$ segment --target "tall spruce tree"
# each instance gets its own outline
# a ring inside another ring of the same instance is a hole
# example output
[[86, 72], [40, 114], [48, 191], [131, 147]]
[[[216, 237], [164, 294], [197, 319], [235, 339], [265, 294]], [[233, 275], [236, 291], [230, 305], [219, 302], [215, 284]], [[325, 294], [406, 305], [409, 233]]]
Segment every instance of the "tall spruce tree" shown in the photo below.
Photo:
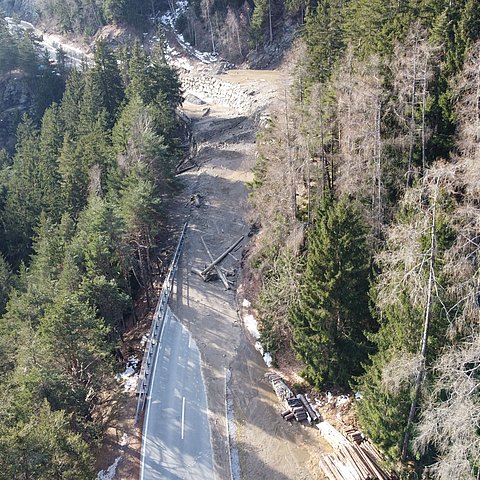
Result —
[[366, 357], [368, 343], [363, 333], [371, 327], [368, 303], [369, 256], [366, 245], [365, 228], [356, 207], [345, 197], [335, 202], [329, 196], [325, 195], [316, 213], [316, 218], [312, 229], [308, 235], [306, 268], [303, 274], [303, 283], [300, 289], [299, 300], [290, 313], [295, 350], [306, 366], [304, 376], [317, 387], [333, 382], [346, 385], [352, 376], [359, 373], [361, 363]]
[[93, 93], [97, 106], [104, 109], [107, 115], [107, 123], [110, 128], [113, 126], [120, 106], [124, 96], [124, 92], [120, 72], [115, 54], [107, 45], [105, 41], [98, 41], [95, 46], [94, 65], [90, 74]]
[[80, 71], [73, 70], [70, 75], [66, 83], [65, 91], [61, 103], [60, 113], [64, 126], [65, 134], [69, 134], [71, 138], [75, 138], [78, 130], [79, 124], [80, 111], [85, 88], [85, 80]]
[[328, 80], [338, 59], [343, 51], [345, 46], [344, 38], [343, 15], [343, 2], [338, 0], [323, 0], [319, 2], [315, 11], [308, 9], [306, 16], [304, 34], [308, 55], [309, 71], [312, 79], [322, 82]]
[[52, 104], [45, 112], [43, 117], [39, 140], [40, 152], [40, 161], [38, 166], [39, 172], [39, 182], [43, 189], [42, 193], [44, 210], [54, 221], [59, 221], [64, 207], [62, 203], [61, 192], [61, 178], [58, 169], [58, 159], [63, 141], [63, 126], [59, 112], [59, 108], [56, 104]]
[[21, 260], [27, 260], [30, 250], [34, 229], [39, 219], [43, 204], [42, 198], [44, 186], [40, 184], [40, 178], [38, 166], [40, 161], [39, 157], [38, 132], [32, 120], [25, 116], [17, 131], [17, 148], [8, 185], [8, 191], [5, 205], [4, 216], [7, 244], [9, 248], [7, 255], [12, 264], [17, 267]]

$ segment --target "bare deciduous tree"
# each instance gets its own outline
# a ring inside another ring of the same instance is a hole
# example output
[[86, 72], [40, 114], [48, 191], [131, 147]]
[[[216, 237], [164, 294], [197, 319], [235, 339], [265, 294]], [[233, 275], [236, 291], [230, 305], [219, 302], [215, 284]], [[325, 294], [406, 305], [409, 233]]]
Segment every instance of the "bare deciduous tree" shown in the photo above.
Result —
[[399, 351], [397, 354], [393, 354], [389, 362], [385, 364], [382, 370], [382, 383], [386, 388], [389, 391], [394, 393], [399, 392], [404, 385], [413, 385], [414, 383], [420, 361], [418, 354], [405, 351]]
[[211, 0], [201, 0], [201, 4], [202, 14], [205, 19], [206, 19], [210, 32], [212, 48], [212, 53], [216, 53], [216, 48], [214, 34], [214, 30], [212, 21], [211, 12], [213, 5], [213, 1]]
[[384, 198], [382, 157], [383, 151], [383, 144], [381, 131], [384, 99], [383, 80], [380, 71], [380, 63], [377, 57], [370, 58], [367, 62], [360, 64], [353, 62], [353, 53], [349, 52], [346, 56], [342, 67], [338, 73], [335, 85], [337, 89], [339, 133], [339, 153], [337, 187], [339, 192], [354, 196], [358, 199], [363, 201], [367, 200], [370, 205], [369, 217], [374, 233], [378, 236], [383, 224]]
[[[441, 196], [450, 193], [450, 187], [453, 180], [452, 169], [442, 163], [438, 163], [427, 171], [421, 186], [407, 189], [403, 203], [405, 213], [404, 220], [392, 226], [389, 230], [387, 238], [387, 248], [377, 256], [377, 261], [382, 270], [377, 283], [377, 305], [381, 310], [396, 304], [401, 293], [406, 294], [410, 305], [422, 312], [423, 324], [412, 325], [412, 332], [421, 332], [417, 361], [409, 362], [410, 371], [404, 371], [403, 378], [415, 378], [411, 406], [406, 425], [402, 451], [402, 461], [406, 460], [410, 444], [410, 439], [413, 423], [418, 412], [418, 407], [427, 369], [427, 352], [432, 320], [432, 310], [434, 303], [443, 305], [443, 290], [437, 279], [437, 271], [439, 267], [437, 259], [437, 220], [446, 216], [441, 210]], [[382, 377], [387, 375], [391, 366], [387, 365]]]
[[480, 334], [477, 330], [464, 342], [446, 349], [436, 363], [434, 371], [436, 379], [432, 390], [425, 405], [417, 431], [415, 445], [418, 450], [424, 452], [428, 445], [434, 444], [439, 453], [437, 461], [430, 470], [434, 478], [438, 480], [449, 480], [453, 478], [460, 478], [466, 480], [478, 480], [473, 468], [480, 460], [480, 437], [478, 433], [480, 425]]
[[262, 342], [269, 351], [287, 343], [291, 338], [291, 326], [288, 320], [288, 313], [298, 298], [300, 282], [299, 267], [301, 260], [297, 252], [292, 252], [287, 246], [266, 268], [262, 273], [262, 286], [258, 304], [258, 310], [261, 321]]
[[458, 142], [461, 158], [457, 159], [459, 166], [459, 180], [466, 188], [466, 193], [474, 199], [480, 192], [480, 170], [478, 167], [478, 160], [480, 157], [480, 101], [480, 42], [477, 42], [471, 49], [465, 63], [464, 68], [457, 82], [458, 88], [457, 116], [459, 125], [458, 132]]
[[408, 160], [406, 176], [407, 185], [411, 184], [414, 172], [414, 152], [418, 141], [420, 141], [422, 173], [427, 165], [427, 157], [426, 144], [431, 133], [426, 122], [426, 111], [430, 85], [434, 75], [434, 65], [438, 50], [437, 46], [429, 43], [427, 30], [418, 22], [412, 26], [405, 42], [398, 43], [395, 48], [392, 69], [394, 77], [395, 99], [392, 105], [400, 125], [405, 131], [405, 140], [408, 151]]
[[291, 131], [285, 122], [291, 120], [282, 111], [269, 121], [258, 140], [259, 158], [257, 168], [262, 170], [261, 175], [261, 185], [256, 187], [252, 201], [255, 207], [259, 221], [263, 228], [260, 238], [263, 247], [284, 245], [286, 239], [295, 229], [297, 223], [296, 214], [296, 200], [295, 196], [296, 186], [299, 182], [300, 172], [292, 163], [292, 151], [290, 141], [286, 139]]
[[476, 43], [472, 49], [461, 76], [458, 81], [458, 103], [457, 112], [459, 120], [458, 141], [460, 153], [449, 168], [449, 197], [459, 199], [449, 217], [449, 224], [454, 240], [444, 255], [442, 274], [447, 287], [445, 293], [448, 299], [449, 338], [452, 344], [444, 349], [433, 367], [433, 387], [425, 400], [415, 442], [416, 448], [423, 452], [431, 444], [440, 452], [436, 462], [429, 470], [434, 479], [441, 480], [453, 478], [476, 479], [475, 467], [480, 461], [480, 439], [478, 432], [480, 425], [480, 358], [479, 303], [480, 279], [479, 259], [480, 249], [480, 210], [477, 204], [480, 181], [478, 170], [480, 113], [478, 108], [480, 103], [480, 43]]

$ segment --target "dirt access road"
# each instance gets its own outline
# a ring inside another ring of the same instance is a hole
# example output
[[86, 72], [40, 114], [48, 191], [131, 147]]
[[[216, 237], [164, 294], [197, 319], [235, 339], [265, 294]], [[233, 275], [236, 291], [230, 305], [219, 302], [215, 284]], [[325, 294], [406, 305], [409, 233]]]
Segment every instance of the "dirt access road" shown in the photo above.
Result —
[[[206, 283], [191, 271], [192, 266], [201, 269], [210, 261], [201, 240], [202, 235], [215, 258], [241, 236], [245, 234], [244, 247], [248, 244], [249, 222], [246, 182], [252, 179], [251, 171], [255, 161], [255, 135], [258, 127], [254, 117], [241, 116], [233, 110], [219, 104], [197, 105], [186, 102], [184, 106], [186, 114], [193, 120], [193, 131], [199, 147], [196, 160], [200, 168], [182, 175], [184, 189], [174, 209], [178, 227], [188, 218], [189, 227], [184, 251], [177, 278], [178, 289], [173, 298], [173, 307], [177, 315], [193, 335], [200, 349], [212, 430], [216, 479], [230, 479], [229, 445], [226, 420], [226, 387], [233, 402], [234, 425], [230, 425], [234, 451], [238, 451], [239, 465], [233, 462], [234, 479], [273, 479], [277, 480], [322, 478], [318, 469], [318, 457], [323, 448], [318, 431], [312, 428], [286, 422], [278, 415], [281, 407], [272, 389], [264, 377], [267, 368], [243, 324], [242, 316], [246, 313], [242, 307], [243, 297], [235, 295], [235, 290], [225, 291], [220, 281]], [[276, 98], [282, 98], [286, 80], [278, 72], [249, 71], [235, 71], [221, 76], [224, 80], [251, 86], [256, 90], [258, 104], [267, 104]], [[226, 269], [240, 268], [241, 249], [223, 263]], [[191, 201], [195, 195], [201, 200], [199, 208]], [[209, 114], [201, 117], [208, 106]]]
[[[241, 307], [244, 298], [238, 285], [233, 290], [225, 291], [220, 281], [205, 283], [191, 272], [191, 267], [202, 268], [209, 260], [201, 240], [203, 236], [213, 255], [217, 256], [241, 236], [246, 235], [241, 248], [248, 248], [250, 225], [246, 182], [252, 179], [251, 171], [255, 161], [255, 139], [260, 115], [244, 116], [218, 102], [200, 105], [186, 102], [183, 109], [190, 118], [198, 146], [196, 161], [200, 167], [179, 176], [183, 187], [169, 209], [172, 231], [179, 233], [184, 222], [188, 220], [189, 228], [177, 279], [177, 287], [172, 298], [172, 308], [194, 337], [199, 348], [206, 387], [214, 454], [215, 480], [301, 480], [322, 478], [318, 466], [319, 455], [327, 448], [316, 429], [284, 421], [280, 416], [281, 407], [271, 387], [264, 378], [267, 368], [243, 322], [246, 310]], [[131, 392], [113, 401], [111, 416], [107, 423], [106, 438], [97, 458], [98, 471], [104, 470], [97, 480], [134, 480], [139, 478], [140, 429], [133, 426], [136, 403], [135, 393]], [[235, 70], [219, 78], [254, 90], [256, 103], [268, 110], [270, 105], [284, 98], [285, 77], [277, 72]], [[226, 260], [222, 267], [239, 269], [242, 253], [240, 249]], [[148, 328], [146, 323], [130, 333], [128, 337], [136, 346]], [[226, 417], [226, 391], [231, 406], [228, 432]], [[235, 462], [230, 466], [229, 433]], [[195, 195], [201, 200], [198, 208], [192, 200]], [[138, 344], [137, 357], [142, 355]]]

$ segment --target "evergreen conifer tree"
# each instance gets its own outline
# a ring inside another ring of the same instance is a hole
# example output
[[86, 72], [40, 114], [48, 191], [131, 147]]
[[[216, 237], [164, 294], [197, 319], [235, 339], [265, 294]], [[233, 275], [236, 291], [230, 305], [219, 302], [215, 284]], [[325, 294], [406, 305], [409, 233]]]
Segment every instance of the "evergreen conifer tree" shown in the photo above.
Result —
[[319, 387], [326, 383], [333, 382], [346, 385], [352, 376], [359, 373], [361, 361], [365, 360], [368, 344], [363, 332], [372, 327], [368, 307], [368, 289], [369, 265], [364, 226], [357, 210], [345, 196], [335, 203], [327, 194], [317, 210], [314, 225], [308, 235], [306, 267], [304, 273], [298, 301], [290, 315], [293, 331], [294, 349], [306, 365], [305, 377], [315, 385]]
[[98, 41], [95, 46], [94, 65], [90, 74], [92, 83], [93, 95], [99, 108], [103, 108], [107, 114], [107, 125], [111, 128], [113, 125], [124, 96], [124, 92], [121, 78], [116, 56], [107, 45], [105, 41]]
[[56, 104], [52, 104], [52, 106], [46, 110], [43, 117], [39, 140], [40, 154], [38, 169], [39, 169], [39, 182], [42, 187], [43, 206], [46, 213], [55, 221], [59, 221], [64, 207], [62, 203], [61, 192], [61, 178], [58, 169], [58, 160], [63, 141], [63, 125], [61, 119], [59, 108]]
[[148, 104], [151, 98], [150, 89], [150, 79], [148, 73], [148, 59], [146, 54], [143, 50], [140, 42], [136, 39], [129, 53], [126, 94], [127, 98], [130, 99], [136, 95], [140, 97], [145, 104]]
[[315, 11], [308, 9], [306, 14], [304, 36], [307, 47], [309, 67], [311, 78], [321, 82], [325, 81], [330, 77], [336, 62], [343, 51], [345, 46], [344, 38], [343, 15], [343, 2], [338, 0], [323, 0], [319, 2]]
[[18, 422], [7, 425], [0, 421], [0, 467], [3, 477], [12, 479], [16, 478], [21, 479], [34, 478], [40, 480], [65, 479], [89, 480], [95, 476], [94, 459], [87, 444], [80, 434], [71, 431], [70, 426], [71, 419], [62, 411], [53, 411], [47, 401], [42, 401], [37, 405], [29, 405], [30, 409], [26, 418], [18, 418]]
[[65, 211], [69, 213], [73, 219], [77, 217], [86, 204], [88, 195], [89, 175], [89, 170], [82, 157], [75, 147], [75, 143], [69, 134], [67, 133], [64, 138], [63, 144], [59, 159], [59, 170], [61, 177], [61, 185], [62, 201]]
[[78, 130], [80, 113], [85, 86], [85, 81], [80, 71], [72, 70], [66, 83], [65, 91], [62, 99], [60, 111], [65, 131], [71, 138], [75, 138]]
[[14, 266], [18, 266], [21, 260], [26, 260], [30, 252], [31, 240], [43, 206], [43, 186], [40, 182], [38, 166], [40, 162], [40, 157], [38, 137], [38, 131], [34, 126], [33, 121], [25, 116], [23, 122], [19, 125], [17, 133], [17, 148], [8, 185], [8, 191], [5, 205], [4, 216], [8, 249], [8, 257]]

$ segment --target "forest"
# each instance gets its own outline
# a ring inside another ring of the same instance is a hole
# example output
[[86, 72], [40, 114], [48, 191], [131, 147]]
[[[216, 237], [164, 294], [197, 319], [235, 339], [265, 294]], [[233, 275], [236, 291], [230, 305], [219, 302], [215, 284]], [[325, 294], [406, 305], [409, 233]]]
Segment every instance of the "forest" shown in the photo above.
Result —
[[134, 0], [0, 0], [0, 8], [9, 16], [17, 15], [28, 21], [36, 23], [49, 24], [55, 29], [63, 33], [72, 33], [89, 36], [93, 36], [99, 28], [107, 24], [121, 22], [140, 28], [148, 24], [147, 19], [154, 17], [162, 10], [168, 9], [169, 3], [165, 0], [144, 0], [140, 1]]
[[[114, 53], [105, 43], [97, 42], [92, 67], [71, 71], [60, 89], [59, 103], [51, 102], [41, 116], [24, 114], [18, 127], [14, 152], [0, 151], [0, 395], [2, 407], [0, 414], [0, 477], [7, 479], [91, 479], [95, 477], [95, 452], [102, 440], [102, 420], [99, 414], [105, 389], [112, 383], [118, 367], [116, 353], [128, 319], [135, 316], [134, 301], [140, 290], [146, 293], [148, 303], [154, 267], [152, 257], [159, 228], [164, 220], [164, 202], [175, 189], [173, 169], [182, 153], [180, 122], [175, 112], [182, 99], [177, 73], [165, 64], [162, 48], [147, 54], [138, 42]], [[35, 54], [27, 61], [21, 53], [21, 46], [3, 27], [1, 71], [5, 74], [31, 74], [27, 68], [36, 68]], [[63, 79], [59, 71], [53, 77]]]
[[252, 263], [262, 287], [257, 300], [264, 346], [281, 357], [284, 349], [293, 349], [304, 365], [303, 377], [319, 390], [341, 387], [362, 395], [355, 408], [362, 430], [380, 446], [402, 478], [477, 479], [480, 472], [480, 402], [479, 207], [478, 200], [479, 120], [480, 4], [475, 0], [439, 1], [327, 0], [305, 6], [305, 20], [301, 35], [289, 58], [294, 82], [284, 107], [280, 108], [257, 137], [259, 154], [251, 196], [261, 229]]

